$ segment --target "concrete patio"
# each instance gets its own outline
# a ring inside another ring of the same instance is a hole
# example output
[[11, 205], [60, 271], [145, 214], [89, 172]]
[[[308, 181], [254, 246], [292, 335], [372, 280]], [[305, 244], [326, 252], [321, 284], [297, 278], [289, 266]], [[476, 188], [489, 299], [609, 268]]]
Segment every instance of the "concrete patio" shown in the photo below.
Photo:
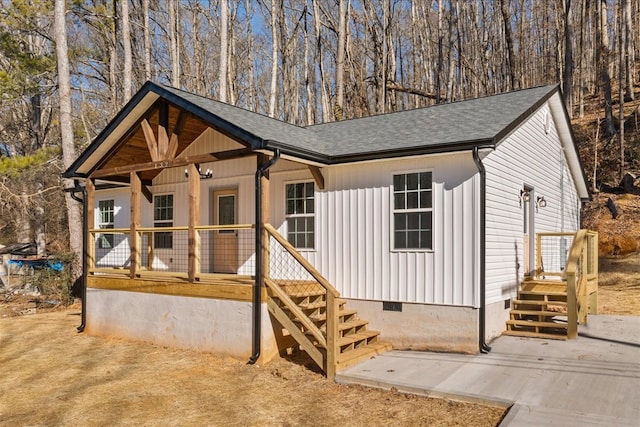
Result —
[[562, 341], [502, 336], [491, 343], [492, 350], [489, 354], [471, 355], [402, 351], [389, 352], [339, 372], [336, 378], [337, 382], [358, 384], [410, 393], [463, 401], [488, 403], [511, 408], [500, 426], [578, 425], [583, 426], [640, 426], [640, 317], [624, 316], [591, 315], [588, 324], [579, 327], [579, 336], [576, 340]]

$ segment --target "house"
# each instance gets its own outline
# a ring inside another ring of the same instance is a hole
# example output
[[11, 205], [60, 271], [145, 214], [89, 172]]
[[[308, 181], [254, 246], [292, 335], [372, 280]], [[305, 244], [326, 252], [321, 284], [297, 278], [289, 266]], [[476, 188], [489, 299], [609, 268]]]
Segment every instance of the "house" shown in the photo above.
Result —
[[[488, 351], [487, 341], [520, 323], [509, 319], [528, 279], [556, 274], [564, 280], [586, 270], [574, 266], [566, 270], [571, 255], [584, 262], [583, 251], [572, 249], [585, 238], [591, 243], [588, 260], [593, 260], [593, 235], [579, 234], [581, 203], [590, 197], [559, 87], [545, 86], [443, 105], [305, 127], [295, 126], [249, 111], [148, 81], [63, 175], [76, 180], [75, 194], [82, 193], [87, 217], [86, 280], [82, 327], [91, 333], [122, 336], [266, 361], [291, 347], [301, 346], [331, 377], [336, 369], [391, 348], [468, 352]], [[538, 332], [548, 311], [547, 302], [524, 305], [544, 305], [539, 324], [529, 323]], [[594, 289], [589, 285], [590, 303], [595, 311]]]

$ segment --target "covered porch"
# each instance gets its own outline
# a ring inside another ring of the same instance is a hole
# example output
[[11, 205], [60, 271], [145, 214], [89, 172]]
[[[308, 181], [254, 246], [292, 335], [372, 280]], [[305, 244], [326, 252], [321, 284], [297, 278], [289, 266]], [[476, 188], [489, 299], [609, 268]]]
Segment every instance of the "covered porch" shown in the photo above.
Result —
[[[304, 350], [330, 378], [340, 368], [391, 347], [378, 341], [379, 332], [367, 330], [367, 321], [359, 319], [355, 311], [347, 309], [337, 290], [270, 223], [273, 196], [270, 190], [270, 168], [279, 160], [280, 150], [266, 147], [266, 141], [278, 134], [281, 122], [206, 99], [148, 83], [107, 127], [68, 172], [69, 176], [85, 178], [82, 190], [85, 209], [85, 291], [82, 328], [91, 333], [146, 340], [165, 345], [194, 348], [250, 359], [250, 363], [265, 362], [286, 352]], [[316, 189], [324, 189], [324, 179], [319, 165], [287, 156], [287, 162], [313, 181]]]

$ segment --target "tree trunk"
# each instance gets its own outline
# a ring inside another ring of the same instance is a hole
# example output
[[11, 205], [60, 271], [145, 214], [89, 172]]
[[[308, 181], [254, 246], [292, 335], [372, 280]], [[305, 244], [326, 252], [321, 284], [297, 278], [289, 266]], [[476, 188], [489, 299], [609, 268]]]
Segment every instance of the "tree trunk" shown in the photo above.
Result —
[[[54, 13], [54, 33], [58, 75], [61, 141], [63, 162], [65, 169], [69, 167], [77, 157], [74, 142], [72, 119], [70, 73], [69, 69], [66, 27], [66, 15], [65, 0], [55, 0]], [[68, 223], [70, 240], [69, 242], [71, 250], [76, 253], [77, 259], [73, 273], [74, 280], [80, 276], [83, 244], [82, 235], [83, 226], [79, 204], [71, 198], [69, 193], [65, 193], [65, 198], [68, 215]]]
[[218, 75], [219, 81], [219, 100], [226, 103], [227, 101], [227, 80], [228, 58], [228, 25], [229, 5], [227, 1], [221, 1], [220, 6], [220, 52], [219, 71]]
[[277, 82], [278, 60], [278, 40], [277, 27], [278, 23], [277, 0], [271, 0], [271, 25], [272, 47], [271, 82], [269, 96], [269, 117], [275, 117], [276, 109]]
[[572, 91], [573, 65], [572, 32], [569, 13], [570, 14], [571, 0], [565, 0], [565, 8], [564, 19], [565, 31], [564, 62], [563, 85], [563, 94], [565, 105], [570, 117], [572, 117], [573, 112], [572, 103]]
[[173, 87], [180, 88], [180, 65], [178, 35], [178, 20], [175, 1], [173, 0], [168, 0], [169, 16], [169, 33], [170, 55], [172, 71], [171, 76], [171, 83]]
[[609, 71], [609, 46], [607, 16], [607, 0], [597, 0], [599, 6], [597, 11], [599, 22], [597, 33], [598, 43], [598, 66], [599, 82], [603, 92], [605, 115], [605, 135], [610, 136], [614, 135], [616, 131], [613, 115], [612, 96], [612, 89]]
[[336, 90], [337, 94], [336, 99], [336, 104], [339, 109], [344, 110], [344, 78], [345, 56], [345, 50], [347, 31], [346, 25], [347, 13], [347, 0], [339, 0], [339, 18], [338, 39], [338, 43], [336, 59]]
[[150, 29], [149, 6], [149, 0], [142, 0], [143, 12], [143, 28], [144, 50], [144, 64], [145, 80], [151, 80], [152, 76], [151, 69], [151, 48]]
[[124, 67], [123, 72], [123, 95], [122, 104], [128, 102], [131, 97], [132, 87], [132, 56], [131, 37], [129, 13], [129, 0], [121, 0], [121, 8], [122, 38], [124, 59], [123, 63]]
[[624, 20], [624, 51], [625, 59], [624, 64], [626, 80], [625, 99], [627, 101], [631, 101], [635, 100], [634, 88], [635, 70], [635, 52], [633, 44], [633, 25], [631, 7], [631, 0], [622, 0], [622, 5]]
[[513, 44], [513, 38], [511, 28], [511, 17], [508, 6], [508, 0], [500, 0], [505, 42], [507, 46], [507, 64], [510, 89], [519, 89], [518, 79], [516, 78], [515, 65], [515, 56]]

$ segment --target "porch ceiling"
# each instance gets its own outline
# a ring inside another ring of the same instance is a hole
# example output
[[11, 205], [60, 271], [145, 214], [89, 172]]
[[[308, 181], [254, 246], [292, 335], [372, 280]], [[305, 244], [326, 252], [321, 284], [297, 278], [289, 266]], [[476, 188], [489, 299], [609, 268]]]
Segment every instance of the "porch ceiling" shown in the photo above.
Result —
[[[94, 171], [97, 175], [102, 171], [139, 164], [149, 163], [153, 161], [141, 124], [143, 120], [147, 120], [153, 132], [156, 142], [159, 138], [160, 110], [160, 103], [156, 103], [113, 147]], [[193, 115], [169, 103], [168, 108], [168, 118], [167, 133], [170, 139], [173, 132], [177, 135], [178, 147], [176, 153], [176, 158], [208, 128], [206, 124]], [[140, 172], [142, 181], [151, 181], [164, 169], [159, 168]], [[129, 181], [129, 172], [118, 173], [109, 177], [115, 181]], [[184, 116], [180, 118], [181, 111]]]

